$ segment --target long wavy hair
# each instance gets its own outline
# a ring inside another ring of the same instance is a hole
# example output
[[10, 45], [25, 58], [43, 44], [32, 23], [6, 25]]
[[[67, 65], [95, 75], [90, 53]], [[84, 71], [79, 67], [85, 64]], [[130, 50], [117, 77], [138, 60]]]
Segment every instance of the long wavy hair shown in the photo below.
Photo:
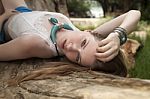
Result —
[[91, 67], [92, 70], [99, 71], [106, 73], [120, 76], [125, 77], [127, 74], [127, 70], [124, 60], [121, 50], [116, 57], [110, 61], [109, 62], [105, 62], [105, 63], [98, 60], [95, 61]]
[[[8, 85], [16, 85], [24, 81], [32, 80], [37, 79], [45, 79], [51, 77], [53, 75], [66, 75], [73, 72], [77, 71], [94, 70], [100, 72], [116, 75], [125, 77], [127, 75], [127, 71], [123, 56], [122, 52], [120, 51], [118, 55], [115, 58], [108, 62], [105, 62], [105, 63], [98, 60], [95, 61], [92, 66], [86, 67], [81, 66], [77, 64], [71, 62], [65, 58], [60, 62], [61, 61], [55, 62], [51, 62], [47, 64], [45, 64], [47, 65], [43, 67], [45, 68], [36, 69], [24, 75], [18, 76], [15, 78], [8, 81]], [[97, 38], [102, 39], [102, 36], [97, 34], [95, 35], [95, 34], [93, 35]]]
[[[124, 77], [127, 76], [127, 70], [126, 66], [127, 68], [125, 60], [124, 53], [120, 50], [117, 56], [110, 61], [108, 62], [104, 62], [97, 60], [95, 60], [95, 61], [91, 67], [92, 70], [99, 71], [106, 73], [107, 73], [120, 76]], [[99, 41], [100, 40], [104, 39], [106, 37], [102, 37], [104, 36], [96, 32], [92, 32], [91, 34], [95, 37], [95, 39]]]

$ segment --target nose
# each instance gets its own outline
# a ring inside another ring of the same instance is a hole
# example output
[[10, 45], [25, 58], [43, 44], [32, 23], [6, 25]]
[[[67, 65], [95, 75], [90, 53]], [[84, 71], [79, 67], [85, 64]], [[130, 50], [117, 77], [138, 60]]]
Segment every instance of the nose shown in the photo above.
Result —
[[78, 44], [70, 43], [66, 46], [66, 49], [69, 51], [80, 51], [81, 49], [76, 45]]

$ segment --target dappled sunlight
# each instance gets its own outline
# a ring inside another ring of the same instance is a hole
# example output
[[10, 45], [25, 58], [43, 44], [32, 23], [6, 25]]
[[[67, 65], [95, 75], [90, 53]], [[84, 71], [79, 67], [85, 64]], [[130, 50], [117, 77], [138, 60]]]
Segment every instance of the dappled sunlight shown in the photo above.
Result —
[[[146, 79], [150, 79], [150, 65], [149, 67], [150, 63], [150, 56], [149, 58], [150, 54], [150, 24], [145, 23], [147, 22], [141, 21], [138, 27], [139, 30], [143, 30], [138, 32], [141, 33], [141, 34], [138, 34], [142, 36], [142, 38], [139, 38], [139, 36], [134, 35], [133, 34], [131, 38], [132, 38], [136, 39], [142, 43], [142, 45], [138, 52], [138, 55], [137, 53], [135, 60], [136, 58], [135, 67], [136, 68], [131, 69], [130, 72], [130, 76], [133, 77], [141, 78]], [[143, 37], [145, 35], [142, 35], [143, 33], [145, 34], [146, 32], [146, 37], [144, 40]]]
[[112, 19], [112, 18], [108, 16], [109, 17], [103, 18], [70, 18], [70, 19], [74, 25], [80, 29], [81, 30], [89, 30], [90, 28], [90, 30], [93, 29], [94, 29], [99, 26], [108, 21]]

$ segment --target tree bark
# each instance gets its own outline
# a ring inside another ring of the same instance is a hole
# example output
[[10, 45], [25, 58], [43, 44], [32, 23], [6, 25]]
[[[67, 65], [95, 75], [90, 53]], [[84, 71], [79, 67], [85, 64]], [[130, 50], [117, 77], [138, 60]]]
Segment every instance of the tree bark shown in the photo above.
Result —
[[109, 1], [107, 0], [97, 0], [99, 3], [100, 1], [100, 3], [102, 6], [104, 12], [104, 16], [105, 18], [107, 11], [108, 13], [109, 5]]
[[129, 0], [124, 0], [123, 3], [123, 11], [125, 12], [129, 10], [130, 10], [131, 6], [131, 5], [133, 1]]
[[27, 5], [34, 10], [42, 11], [46, 11], [57, 12], [61, 13], [67, 16], [69, 16], [67, 8], [66, 0], [26, 0]]
[[67, 6], [67, 1], [65, 0], [53, 0], [53, 2], [55, 5], [55, 11], [58, 12], [59, 12], [67, 16], [69, 16]]
[[[0, 65], [0, 99], [101, 99], [99, 98], [106, 99], [149, 99], [150, 95], [150, 81], [146, 80], [137, 79], [129, 78], [124, 78], [116, 76], [104, 74], [99, 72], [92, 71], [76, 65], [75, 67], [67, 63], [57, 62], [56, 60], [30, 59], [28, 60], [24, 60], [8, 62], [1, 62]], [[7, 83], [8, 79], [15, 79], [16, 76], [19, 76], [24, 75], [33, 71], [37, 69], [41, 70], [44, 68], [57, 68], [60, 66], [67, 66], [69, 70], [65, 70], [65, 72], [61, 71], [61, 74], [58, 74], [40, 75], [33, 80], [25, 81], [21, 83], [16, 86], [9, 86], [8, 88]]]

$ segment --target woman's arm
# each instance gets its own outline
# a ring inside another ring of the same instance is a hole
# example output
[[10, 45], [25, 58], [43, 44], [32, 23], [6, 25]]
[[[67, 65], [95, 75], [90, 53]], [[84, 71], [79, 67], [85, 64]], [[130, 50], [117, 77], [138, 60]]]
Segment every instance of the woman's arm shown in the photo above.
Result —
[[93, 31], [94, 34], [94, 32], [100, 34], [104, 37], [107, 37], [99, 42], [99, 48], [98, 46], [96, 56], [98, 60], [106, 62], [111, 60], [118, 54], [120, 47], [120, 43], [119, 34], [117, 32], [113, 32], [116, 27], [120, 27], [125, 29], [127, 32], [127, 34], [131, 33], [135, 28], [136, 27], [141, 15], [142, 14], [138, 11], [136, 10], [132, 10], [128, 12], [110, 21], [105, 23]]
[[0, 30], [1, 32], [2, 25], [5, 19], [6, 19], [5, 14], [2, 14], [0, 17]]
[[135, 28], [136, 27], [141, 15], [140, 11], [136, 10], [132, 10], [128, 12], [115, 18], [112, 20], [105, 23], [94, 30], [92, 31], [95, 32], [96, 32], [104, 36], [105, 37], [106, 37], [117, 27], [121, 27], [125, 29], [126, 29], [126, 30], [128, 34], [132, 32]]
[[17, 12], [15, 11], [10, 9], [6, 9], [4, 13], [0, 16], [0, 32], [4, 21], [10, 17], [10, 16], [14, 14], [14, 12]]

